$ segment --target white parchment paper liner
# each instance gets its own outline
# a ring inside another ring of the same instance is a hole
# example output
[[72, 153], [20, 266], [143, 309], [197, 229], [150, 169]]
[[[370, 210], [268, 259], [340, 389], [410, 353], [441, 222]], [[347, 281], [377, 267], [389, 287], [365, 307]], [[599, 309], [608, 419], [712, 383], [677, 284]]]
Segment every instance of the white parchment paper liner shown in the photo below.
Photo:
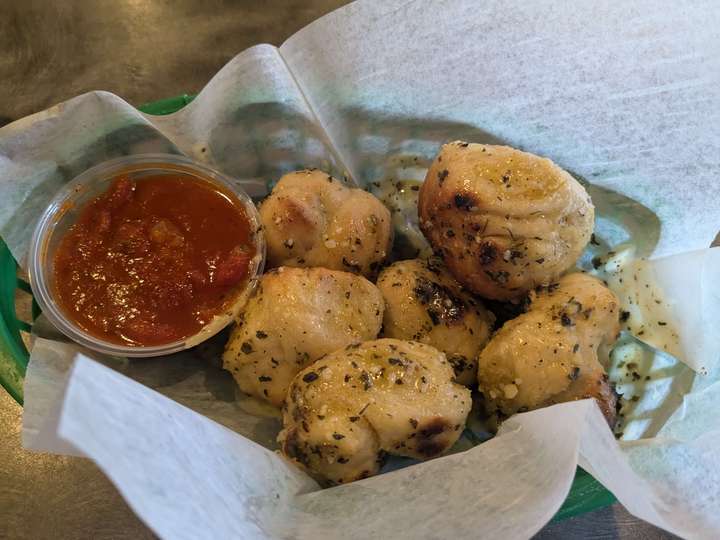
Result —
[[707, 413], [720, 401], [720, 383], [716, 382], [701, 392], [691, 393], [656, 438], [619, 444], [611, 434], [596, 404], [590, 400], [564, 404], [516, 416], [504, 423], [497, 437], [472, 449], [340, 487], [321, 490], [310, 479], [270, 451], [166, 397], [53, 341], [38, 341], [27, 381], [29, 396], [55, 391], [56, 401], [27, 401], [24, 437], [27, 445], [41, 450], [68, 451], [92, 458], [118, 487], [137, 514], [163, 538], [468, 538], [525, 538], [537, 532], [563, 504], [578, 463], [608, 487], [632, 513], [677, 534], [694, 538], [714, 538], [720, 530], [720, 519], [716, 511], [720, 491], [717, 458], [720, 447], [720, 425], [716, 415]]

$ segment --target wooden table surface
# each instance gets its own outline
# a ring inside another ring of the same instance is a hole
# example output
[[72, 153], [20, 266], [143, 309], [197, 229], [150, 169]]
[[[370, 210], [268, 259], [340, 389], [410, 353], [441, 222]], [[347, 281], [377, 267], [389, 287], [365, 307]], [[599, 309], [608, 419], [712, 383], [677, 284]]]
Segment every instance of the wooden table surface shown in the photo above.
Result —
[[[260, 42], [278, 44], [308, 23], [347, 2], [336, 0], [268, 0], [260, 1], [126, 0], [0, 0], [0, 125], [29, 114], [86, 91], [100, 89], [114, 92], [135, 105], [179, 94], [197, 92], [235, 53]], [[20, 448], [21, 408], [0, 388], [0, 538], [25, 539], [91, 538], [96, 539], [139, 539], [155, 537], [130, 510], [112, 485], [89, 460], [31, 453]], [[544, 528], [536, 538], [658, 539], [674, 537], [629, 515], [619, 504]]]

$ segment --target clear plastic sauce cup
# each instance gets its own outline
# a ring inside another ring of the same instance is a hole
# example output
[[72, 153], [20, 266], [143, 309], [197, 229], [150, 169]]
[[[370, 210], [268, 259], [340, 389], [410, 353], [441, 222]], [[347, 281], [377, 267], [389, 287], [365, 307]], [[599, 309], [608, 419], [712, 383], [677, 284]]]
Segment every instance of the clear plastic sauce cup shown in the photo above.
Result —
[[[234, 320], [252, 293], [265, 264], [265, 244], [259, 215], [255, 206], [238, 182], [208, 167], [178, 155], [162, 154], [142, 154], [110, 160], [85, 171], [63, 187], [43, 213], [36, 227], [31, 242], [28, 261], [31, 285], [35, 298], [43, 313], [53, 325], [73, 341], [99, 352], [116, 356], [146, 357], [170, 354], [195, 346], [216, 334]], [[55, 256], [62, 239], [78, 218], [85, 205], [107, 191], [115, 179], [121, 175], [141, 183], [144, 177], [179, 176], [200, 180], [210, 184], [241, 207], [251, 226], [251, 241], [255, 247], [255, 254], [249, 263], [247, 277], [231, 293], [231, 301], [196, 333], [183, 339], [160, 345], [149, 346], [120, 344], [102, 339], [87, 332], [64, 311], [57, 301], [54, 266]]]

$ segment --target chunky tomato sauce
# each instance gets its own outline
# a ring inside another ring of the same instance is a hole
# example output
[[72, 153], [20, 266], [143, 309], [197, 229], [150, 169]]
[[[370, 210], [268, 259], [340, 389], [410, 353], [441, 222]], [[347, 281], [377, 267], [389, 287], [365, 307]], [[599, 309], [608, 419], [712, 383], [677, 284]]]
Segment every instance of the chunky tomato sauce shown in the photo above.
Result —
[[63, 311], [87, 332], [104, 340], [123, 345], [146, 346], [166, 344], [195, 334], [238, 295], [248, 277], [250, 261], [257, 251], [252, 242], [251, 223], [240, 204], [206, 182], [179, 174], [175, 176], [148, 176], [136, 181], [119, 176], [109, 189], [82, 209], [78, 220], [62, 239], [55, 256], [54, 267], [57, 298]]

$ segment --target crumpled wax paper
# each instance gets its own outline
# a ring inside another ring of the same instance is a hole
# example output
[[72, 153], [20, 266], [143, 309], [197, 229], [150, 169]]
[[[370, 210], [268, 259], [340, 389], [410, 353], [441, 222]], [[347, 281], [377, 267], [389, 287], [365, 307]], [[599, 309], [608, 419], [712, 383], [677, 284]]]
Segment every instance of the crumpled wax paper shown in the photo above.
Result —
[[[22, 262], [34, 223], [60, 185], [94, 164], [122, 155], [157, 151], [182, 153], [231, 174], [261, 196], [284, 171], [317, 166], [363, 185], [423, 171], [443, 142], [457, 139], [510, 145], [550, 157], [583, 181], [597, 208], [596, 241], [580, 263], [617, 286], [622, 272], [639, 272], [661, 304], [629, 308], [637, 289], [621, 291], [631, 331], [663, 321], [665, 331], [625, 337], [615, 350], [610, 374], [625, 397], [623, 439], [617, 443], [591, 400], [520, 414], [504, 423], [498, 437], [476, 447], [344, 486], [323, 490], [272, 452], [279, 423], [277, 414], [236, 393], [230, 376], [217, 367], [221, 339], [185, 354], [146, 360], [102, 358], [59, 341], [36, 337], [25, 385], [24, 441], [30, 448], [89, 456], [106, 472], [141, 518], [163, 538], [319, 538], [416, 537], [528, 537], [541, 528], [559, 508], [570, 487], [577, 463], [594, 475], [635, 515], [682, 536], [715, 538], [720, 534], [720, 426], [714, 412], [720, 405], [719, 347], [713, 328], [718, 318], [718, 252], [706, 249], [719, 229], [720, 171], [720, 13], [710, 0], [685, 5], [646, 0], [626, 4], [598, 2], [359, 1], [314, 22], [277, 48], [261, 44], [242, 53], [221, 70], [190, 106], [166, 118], [144, 115], [116, 96], [101, 92], [86, 94], [0, 129], [0, 234]], [[590, 262], [602, 256], [601, 268]]]

